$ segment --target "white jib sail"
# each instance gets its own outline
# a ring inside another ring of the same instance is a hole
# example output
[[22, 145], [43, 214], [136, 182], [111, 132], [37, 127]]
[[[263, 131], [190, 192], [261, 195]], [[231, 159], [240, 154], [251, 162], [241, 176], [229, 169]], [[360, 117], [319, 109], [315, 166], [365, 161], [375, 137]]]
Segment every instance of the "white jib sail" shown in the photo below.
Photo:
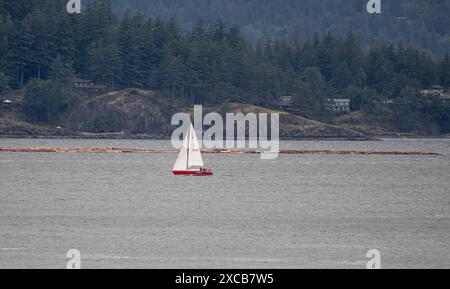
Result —
[[183, 171], [196, 169], [203, 168], [204, 166], [198, 142], [194, 128], [193, 128], [192, 123], [185, 137], [179, 154], [173, 170], [176, 171]]

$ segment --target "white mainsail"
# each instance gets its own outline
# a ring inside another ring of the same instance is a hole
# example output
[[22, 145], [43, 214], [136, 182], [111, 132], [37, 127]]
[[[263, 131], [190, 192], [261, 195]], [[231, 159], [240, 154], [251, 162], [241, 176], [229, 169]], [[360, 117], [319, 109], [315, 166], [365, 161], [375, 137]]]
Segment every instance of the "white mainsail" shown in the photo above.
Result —
[[195, 131], [191, 123], [189, 136], [189, 140], [190, 139], [188, 155], [188, 169], [194, 168], [195, 169], [202, 168], [204, 167], [204, 163], [202, 158], [200, 149], [198, 141]]
[[177, 171], [196, 170], [204, 167], [204, 165], [197, 137], [194, 129], [191, 123], [190, 127], [183, 141], [182, 147], [181, 149], [173, 170]]

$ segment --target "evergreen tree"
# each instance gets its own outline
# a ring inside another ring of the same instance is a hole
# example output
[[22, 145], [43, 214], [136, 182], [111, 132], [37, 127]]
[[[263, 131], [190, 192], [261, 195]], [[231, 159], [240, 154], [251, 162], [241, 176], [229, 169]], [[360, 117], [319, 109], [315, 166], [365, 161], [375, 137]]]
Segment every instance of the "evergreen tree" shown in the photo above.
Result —
[[17, 88], [22, 88], [24, 84], [25, 80], [25, 74], [26, 70], [30, 69], [33, 62], [33, 56], [32, 45], [34, 36], [33, 36], [29, 21], [25, 20], [21, 22], [16, 24], [15, 29], [12, 30], [8, 39], [12, 39], [9, 44], [10, 50], [9, 58], [10, 57], [8, 65], [10, 67], [14, 74], [15, 83]]
[[23, 110], [28, 119], [33, 122], [53, 122], [58, 120], [62, 113], [66, 111], [68, 107], [68, 100], [61, 85], [49, 80], [43, 81], [34, 80], [27, 84], [23, 102]]
[[0, 72], [0, 95], [9, 89], [9, 78], [2, 72]]
[[69, 76], [73, 74], [73, 69], [70, 63], [71, 62], [67, 62], [63, 61], [62, 57], [58, 54], [51, 62], [49, 66], [49, 78], [57, 82], [65, 82], [68, 78]]
[[107, 42], [103, 39], [99, 39], [99, 40], [92, 43], [88, 49], [88, 69], [90, 77], [95, 81], [107, 85], [109, 88], [114, 89], [119, 79], [120, 71], [120, 54], [117, 45], [113, 39]]
[[119, 37], [120, 57], [122, 65], [121, 68], [121, 82], [127, 87], [143, 87], [145, 83], [144, 74], [145, 76], [144, 68], [141, 64], [143, 60], [145, 42], [144, 21], [140, 16], [130, 17], [129, 13], [126, 13], [119, 25]]
[[0, 14], [0, 72], [4, 74], [6, 74], [8, 69], [8, 61], [10, 60], [11, 56], [11, 51], [9, 48], [9, 36], [13, 27], [12, 21], [11, 20], [9, 16], [1, 16]]
[[30, 57], [29, 61], [30, 61], [28, 68], [32, 70], [33, 74], [35, 74], [31, 76], [40, 80], [42, 77], [42, 71], [50, 64], [51, 58], [50, 54], [51, 50], [49, 36], [51, 33], [49, 28], [49, 24], [47, 20], [47, 15], [43, 10], [38, 9], [35, 10], [24, 19], [24, 25], [25, 25], [30, 37], [28, 40]]
[[[376, 120], [387, 119], [405, 131], [414, 128], [424, 130], [428, 125], [431, 131], [445, 131], [445, 105], [440, 101], [425, 100], [417, 92], [437, 83], [450, 88], [450, 60], [448, 54], [441, 62], [429, 53], [411, 46], [389, 42], [384, 39], [396, 38], [394, 31], [400, 26], [382, 16], [372, 22], [352, 19], [355, 23], [364, 22], [362, 26], [352, 25], [353, 33], [336, 24], [324, 34], [303, 31], [297, 25], [293, 28], [296, 34], [291, 41], [283, 40], [285, 20], [302, 6], [310, 7], [308, 20], [302, 23], [306, 31], [315, 25], [326, 25], [327, 20], [320, 20], [321, 10], [349, 8], [349, 1], [340, 0], [326, 5], [318, 1], [289, 1], [283, 17], [261, 13], [261, 23], [267, 22], [270, 17], [275, 17], [280, 25], [273, 39], [263, 39], [254, 47], [244, 35], [251, 30], [259, 30], [255, 20], [251, 26], [226, 26], [227, 22], [214, 18], [196, 19], [190, 32], [184, 32], [175, 20], [163, 21], [170, 18], [169, 12], [153, 19], [146, 19], [140, 14], [125, 12], [119, 21], [113, 13], [110, 0], [88, 0], [81, 15], [70, 15], [65, 12], [66, 0], [22, 0], [12, 1], [0, 0], [0, 90], [21, 88], [27, 84], [29, 95], [33, 95], [32, 90], [42, 91], [66, 85], [65, 80], [72, 74], [91, 79], [112, 89], [136, 87], [163, 92], [158, 95], [212, 105], [219, 105], [230, 100], [272, 107], [281, 95], [294, 95], [297, 109], [306, 115], [321, 119], [329, 114], [322, 108], [328, 98], [343, 97], [352, 99], [352, 108], [361, 111]], [[202, 1], [198, 2], [198, 10], [206, 11], [213, 6], [223, 9], [225, 19], [228, 5], [243, 5], [239, 15], [251, 15], [246, 9], [255, 8], [255, 1]], [[444, 28], [449, 19], [418, 21], [417, 30], [422, 34], [430, 29], [441, 35], [447, 34]], [[28, 105], [27, 115], [36, 121], [55, 121], [54, 113], [42, 110], [41, 104]], [[420, 42], [445, 43], [445, 36], [427, 35], [421, 38], [415, 33], [409, 33], [409, 38]], [[381, 104], [381, 100], [395, 97], [404, 108], [398, 110]], [[386, 4], [393, 9], [406, 11], [417, 5], [418, 1], [408, 6], [401, 0], [399, 4]], [[368, 36], [377, 33], [379, 43], [368, 47]], [[281, 7], [269, 1], [262, 6], [275, 12]], [[168, 0], [155, 5], [155, 9], [165, 7], [167, 2], [178, 4], [177, 0]], [[408, 112], [404, 119], [395, 117]], [[377, 31], [365, 34], [370, 28]], [[32, 79], [52, 80], [37, 82]], [[34, 95], [42, 101], [43, 97]], [[432, 112], [437, 110], [441, 116]], [[179, 5], [173, 5], [175, 11]]]
[[447, 53], [440, 65], [439, 71], [439, 75], [440, 83], [444, 86], [448, 88], [450, 88], [450, 57], [448, 51]]
[[336, 67], [334, 61], [333, 63], [334, 58], [335, 40], [331, 34], [332, 33], [327, 33], [323, 40], [322, 41], [318, 49], [318, 51], [319, 67], [325, 77], [327, 81], [331, 79], [333, 71]]

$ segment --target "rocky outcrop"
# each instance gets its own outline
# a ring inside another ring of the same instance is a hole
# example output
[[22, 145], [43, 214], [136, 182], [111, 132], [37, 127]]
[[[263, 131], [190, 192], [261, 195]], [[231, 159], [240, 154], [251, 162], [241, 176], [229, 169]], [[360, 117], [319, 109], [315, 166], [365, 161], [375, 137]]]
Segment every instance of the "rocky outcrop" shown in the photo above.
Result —
[[[67, 114], [65, 129], [32, 125], [27, 123], [6, 118], [0, 120], [0, 135], [29, 136], [65, 136], [87, 138], [163, 138], [170, 137], [172, 132], [175, 128], [170, 123], [173, 114], [180, 112], [191, 113], [193, 108], [168, 99], [151, 91], [135, 89], [130, 89], [108, 93], [89, 99]], [[217, 107], [204, 108], [203, 113], [216, 112], [224, 116], [228, 113], [241, 113], [245, 114], [252, 113], [280, 113], [280, 138], [285, 139], [350, 139], [361, 140], [368, 139], [364, 133], [346, 127], [330, 125], [304, 118], [300, 116], [256, 106], [238, 103], [227, 103]]]
[[314, 139], [321, 138], [325, 139], [330, 138], [337, 139], [352, 139], [363, 140], [369, 138], [362, 133], [354, 130], [339, 126], [330, 125], [315, 121], [297, 115], [289, 114], [291, 113], [277, 111], [255, 106], [236, 103], [231, 103], [215, 109], [223, 113], [228, 112], [235, 112], [233, 113], [241, 112], [245, 114], [250, 112], [261, 113], [280, 113], [280, 137], [286, 139]]
[[33, 136], [66, 136], [74, 134], [72, 131], [60, 128], [53, 128], [35, 125], [26, 122], [20, 121], [10, 118], [5, 117], [0, 119], [0, 136], [28, 137]]
[[66, 126], [73, 130], [80, 131], [101, 133], [124, 132], [128, 135], [145, 135], [157, 137], [170, 135], [171, 131], [169, 113], [171, 109], [172, 105], [166, 100], [149, 91], [133, 89], [110, 93], [96, 97], [82, 104], [69, 115]]
[[[182, 111], [188, 112], [192, 111], [192, 107], [185, 107], [172, 103], [164, 98], [157, 95], [153, 92], [144, 90], [131, 89], [123, 91], [114, 92], [97, 97], [84, 103], [77, 109], [73, 111], [68, 119], [68, 126], [71, 130], [104, 133], [124, 131], [126, 135], [170, 136], [174, 128], [170, 123], [171, 118], [174, 113]], [[329, 125], [284, 112], [276, 111], [256, 106], [237, 103], [228, 103], [221, 106], [204, 109], [204, 113], [214, 111], [224, 115], [228, 113], [272, 113], [276, 112], [280, 113], [280, 137], [289, 139], [314, 138], [368, 139], [365, 135], [352, 129], [337, 126]]]

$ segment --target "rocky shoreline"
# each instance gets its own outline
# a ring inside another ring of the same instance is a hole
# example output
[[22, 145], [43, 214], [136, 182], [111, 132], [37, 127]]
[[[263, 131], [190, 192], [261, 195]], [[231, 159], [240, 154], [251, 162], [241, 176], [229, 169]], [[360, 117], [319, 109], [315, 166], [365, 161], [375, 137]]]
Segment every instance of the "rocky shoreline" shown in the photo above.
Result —
[[[73, 134], [71, 135], [0, 135], [0, 139], [62, 139], [85, 139], [124, 140], [168, 140], [172, 139], [168, 136], [148, 135], [95, 135]], [[280, 137], [280, 141], [381, 141], [381, 138], [366, 138], [368, 137], [361, 138], [351, 137], [347, 138], [339, 137], [320, 137], [290, 138]]]
[[[71, 133], [61, 133], [39, 134], [0, 134], [0, 139], [4, 139], [8, 138], [15, 139], [108, 139], [115, 140], [113, 139], [146, 140], [169, 140], [171, 136], [161, 135], [135, 134], [115, 133], [96, 134], [92, 133], [73, 132]], [[382, 139], [450, 139], [450, 135], [421, 135], [399, 134], [391, 133], [393, 134], [359, 137], [331, 137], [327, 136], [307, 137], [280, 137], [280, 140], [287, 141], [382, 141]]]
[[[90, 99], [71, 111], [57, 124], [33, 124], [28, 122], [18, 113], [11, 113], [0, 118], [0, 138], [61, 138], [84, 139], [169, 139], [174, 128], [170, 123], [171, 115], [175, 112], [184, 112], [192, 114], [192, 108], [183, 106], [177, 107], [165, 100], [160, 98], [152, 91], [138, 90], [133, 91], [125, 90], [101, 95]], [[325, 140], [372, 141], [384, 138], [448, 138], [450, 135], [440, 136], [435, 135], [431, 136], [392, 132], [371, 127], [339, 125], [324, 123], [286, 112], [240, 103], [226, 103], [220, 106], [205, 108], [205, 113], [217, 112], [223, 116], [227, 113], [263, 113], [267, 114], [278, 113], [280, 122], [279, 132], [281, 140]], [[95, 126], [109, 118], [113, 119], [118, 126], [109, 130], [105, 128], [101, 129]], [[112, 133], [108, 131], [121, 131]]]
[[[135, 148], [105, 147], [87, 147], [79, 148], [57, 147], [0, 147], [0, 153], [176, 153], [179, 151], [172, 149], [141, 149]], [[415, 156], [439, 156], [440, 154], [431, 152], [413, 151], [375, 151], [353, 150], [280, 150], [279, 154], [282, 155], [392, 155]], [[262, 152], [255, 150], [233, 149], [201, 149], [202, 153], [209, 154], [259, 154]]]

